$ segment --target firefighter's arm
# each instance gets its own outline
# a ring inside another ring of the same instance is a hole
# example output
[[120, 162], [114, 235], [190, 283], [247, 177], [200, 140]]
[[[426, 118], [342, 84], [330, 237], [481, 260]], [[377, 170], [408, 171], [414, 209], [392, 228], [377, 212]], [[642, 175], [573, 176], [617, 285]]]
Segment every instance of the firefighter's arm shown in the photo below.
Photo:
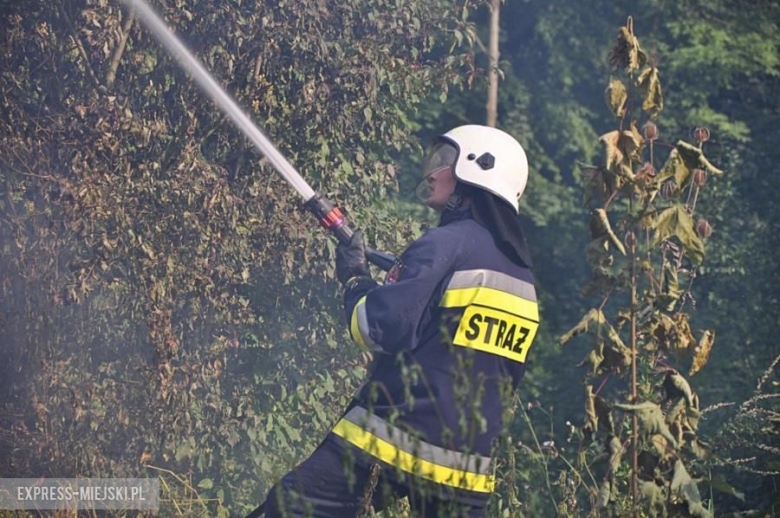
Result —
[[450, 274], [457, 255], [458, 237], [445, 227], [432, 230], [409, 246], [395, 266], [397, 280], [378, 287], [373, 281], [362, 277], [353, 279], [345, 294], [345, 307], [352, 337], [359, 345], [372, 350], [392, 353], [416, 347], [422, 331], [430, 321], [437, 304], [433, 299], [442, 285], [442, 281]]

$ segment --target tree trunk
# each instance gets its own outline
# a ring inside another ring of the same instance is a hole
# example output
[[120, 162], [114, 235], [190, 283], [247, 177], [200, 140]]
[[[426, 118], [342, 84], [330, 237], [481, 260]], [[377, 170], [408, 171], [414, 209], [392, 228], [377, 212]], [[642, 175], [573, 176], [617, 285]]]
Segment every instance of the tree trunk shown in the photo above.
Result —
[[499, 76], [498, 72], [499, 52], [499, 24], [500, 0], [491, 0], [490, 40], [489, 41], [489, 68], [490, 72], [489, 76], [490, 80], [487, 104], [487, 116], [486, 125], [490, 127], [495, 127], [497, 120], [498, 86]]

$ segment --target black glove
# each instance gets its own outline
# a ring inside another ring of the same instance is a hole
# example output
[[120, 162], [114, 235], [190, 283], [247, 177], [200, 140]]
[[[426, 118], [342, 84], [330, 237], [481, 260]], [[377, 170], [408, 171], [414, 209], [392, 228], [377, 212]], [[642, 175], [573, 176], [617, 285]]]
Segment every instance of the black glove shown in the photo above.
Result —
[[339, 244], [337, 248], [336, 269], [337, 278], [344, 285], [350, 278], [362, 276], [371, 276], [366, 258], [365, 248], [362, 231], [358, 230], [354, 232], [349, 245]]

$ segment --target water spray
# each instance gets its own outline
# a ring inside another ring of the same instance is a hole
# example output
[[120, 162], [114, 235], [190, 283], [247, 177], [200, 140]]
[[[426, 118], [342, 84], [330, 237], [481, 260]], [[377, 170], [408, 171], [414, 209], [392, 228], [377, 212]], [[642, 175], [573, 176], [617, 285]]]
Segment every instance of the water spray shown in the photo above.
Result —
[[[207, 95], [270, 162], [283, 177], [304, 199], [304, 207], [314, 214], [322, 226], [334, 234], [341, 243], [346, 244], [350, 242], [353, 232], [347, 224], [343, 213], [320, 192], [315, 192], [290, 163], [276, 148], [260, 129], [214, 79], [177, 37], [168, 28], [165, 23], [144, 0], [121, 0], [127, 7], [133, 10], [144, 25], [158, 41], [178, 62]], [[385, 271], [391, 268], [396, 259], [391, 255], [366, 247], [366, 255], [368, 260]]]

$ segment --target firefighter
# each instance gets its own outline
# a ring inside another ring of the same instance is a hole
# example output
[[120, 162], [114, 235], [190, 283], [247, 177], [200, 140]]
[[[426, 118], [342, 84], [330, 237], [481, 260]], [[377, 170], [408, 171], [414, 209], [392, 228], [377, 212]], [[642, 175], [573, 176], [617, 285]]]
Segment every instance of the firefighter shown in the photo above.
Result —
[[502, 428], [502, 419], [513, 391], [522, 378], [539, 319], [531, 262], [518, 217], [519, 204], [529, 172], [524, 150], [512, 136], [495, 128], [467, 124], [439, 136], [425, 163], [423, 179], [417, 189], [429, 207], [440, 213], [440, 224], [407, 247], [380, 286], [371, 276], [366, 262], [362, 232], [356, 231], [349, 245], [340, 245], [337, 252], [337, 276], [343, 285], [345, 308], [352, 339], [374, 353], [368, 377], [350, 405], [315, 452], [271, 489], [265, 503], [252, 515], [346, 517], [361, 514], [370, 504], [377, 512], [402, 496], [408, 497], [412, 516], [482, 516], [496, 483], [490, 449]]

